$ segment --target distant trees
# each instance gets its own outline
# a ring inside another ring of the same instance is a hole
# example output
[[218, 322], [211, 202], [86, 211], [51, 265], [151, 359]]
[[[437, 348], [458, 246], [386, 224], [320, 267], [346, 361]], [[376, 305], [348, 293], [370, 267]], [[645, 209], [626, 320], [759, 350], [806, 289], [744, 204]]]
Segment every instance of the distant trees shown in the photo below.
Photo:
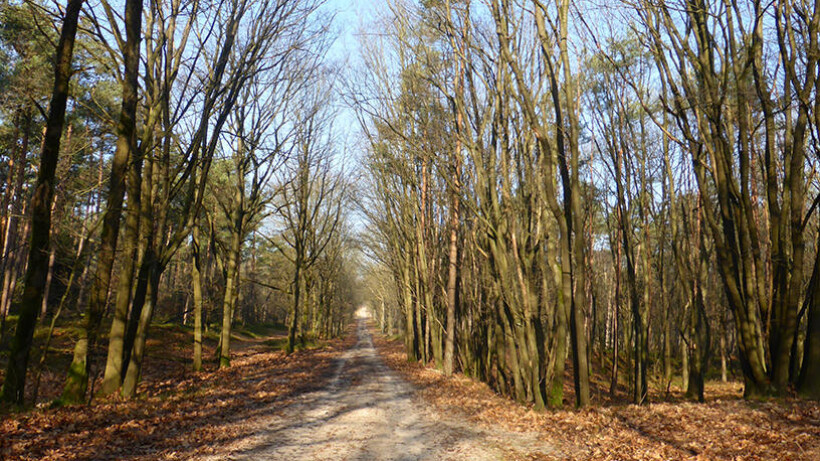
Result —
[[[300, 337], [304, 343], [307, 328], [318, 326], [316, 321], [310, 322], [304, 299], [310, 286], [309, 275], [322, 256], [327, 254], [328, 249], [338, 252], [341, 248], [333, 248], [341, 243], [337, 240], [342, 226], [342, 212], [348, 199], [348, 186], [344, 176], [333, 170], [333, 142], [330, 122], [332, 113], [323, 107], [329, 97], [328, 88], [307, 93], [300, 101], [301, 107], [297, 113], [293, 152], [281, 181], [282, 186], [275, 201], [277, 215], [281, 224], [280, 242], [272, 240], [293, 265], [291, 286], [293, 303], [289, 314], [287, 348], [288, 353], [294, 351], [298, 326], [302, 326]], [[334, 261], [331, 257], [325, 270], [333, 270]], [[321, 88], [321, 82], [313, 82]], [[328, 283], [333, 278], [325, 278]], [[319, 293], [324, 297], [328, 293]]]

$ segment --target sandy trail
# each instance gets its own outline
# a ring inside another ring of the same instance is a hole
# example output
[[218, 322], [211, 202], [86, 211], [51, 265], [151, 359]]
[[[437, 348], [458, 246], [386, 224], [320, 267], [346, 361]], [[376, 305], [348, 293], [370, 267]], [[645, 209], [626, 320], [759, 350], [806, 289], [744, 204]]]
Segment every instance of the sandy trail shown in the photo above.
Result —
[[514, 452], [543, 453], [553, 452], [551, 447], [537, 441], [534, 434], [511, 433], [497, 430], [489, 431], [442, 415], [427, 408], [413, 396], [413, 388], [386, 366], [379, 357], [366, 326], [366, 314], [360, 312], [357, 329], [358, 343], [339, 358], [332, 381], [321, 390], [304, 394], [293, 404], [259, 422], [255, 435], [236, 442], [212, 459], [253, 460], [415, 460], [426, 459], [489, 460], [504, 459]]

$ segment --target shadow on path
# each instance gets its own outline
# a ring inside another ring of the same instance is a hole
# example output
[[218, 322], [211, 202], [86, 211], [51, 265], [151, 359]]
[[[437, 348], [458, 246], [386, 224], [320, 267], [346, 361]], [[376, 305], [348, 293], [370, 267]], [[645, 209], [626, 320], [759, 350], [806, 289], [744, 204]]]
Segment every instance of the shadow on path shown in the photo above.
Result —
[[464, 422], [451, 420], [425, 408], [414, 399], [414, 389], [384, 364], [373, 346], [371, 336], [366, 326], [366, 317], [360, 313], [357, 328], [358, 343], [336, 361], [334, 375], [325, 387], [299, 396], [294, 404], [260, 422], [255, 434], [226, 447], [226, 452], [205, 459], [261, 460], [278, 459], [323, 460], [327, 459], [370, 460], [466, 459], [473, 460], [494, 460], [503, 458], [506, 440], [496, 433], [491, 434]]

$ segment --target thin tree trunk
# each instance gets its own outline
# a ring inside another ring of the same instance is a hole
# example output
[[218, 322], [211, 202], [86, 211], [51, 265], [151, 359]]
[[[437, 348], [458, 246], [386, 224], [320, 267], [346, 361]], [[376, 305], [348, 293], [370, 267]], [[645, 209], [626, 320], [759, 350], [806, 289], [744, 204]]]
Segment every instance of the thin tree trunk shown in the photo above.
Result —
[[226, 286], [223, 301], [223, 311], [222, 328], [220, 338], [219, 367], [221, 368], [230, 366], [230, 340], [236, 296], [238, 288], [237, 283], [237, 275], [239, 271], [239, 261], [241, 249], [241, 222], [242, 218], [237, 210], [233, 220], [236, 227], [232, 230], [231, 245], [226, 266]]
[[38, 365], [35, 379], [33, 389], [32, 403], [36, 404], [37, 400], [41, 376], [45, 367], [45, 363], [55, 327], [64, 307], [71, 290], [78, 268], [84, 259], [87, 237], [83, 234], [78, 246], [76, 258], [71, 270], [66, 287], [51, 321], [47, 335], [43, 345], [42, 352]]
[[[453, 161], [453, 170], [451, 198], [448, 270], [446, 324], [445, 328], [444, 367], [445, 375], [449, 376], [453, 374], [454, 366], [455, 342], [456, 329], [458, 274], [458, 232], [460, 225], [461, 165], [461, 158], [462, 142], [460, 137], [464, 135], [463, 118], [462, 111], [458, 109], [455, 117], [457, 134], [455, 146], [452, 157]], [[463, 102], [464, 71], [465, 72], [463, 60], [460, 56], [457, 62], [457, 72], [455, 93], [458, 100]], [[462, 40], [464, 40], [469, 22], [465, 19], [462, 34]]]
[[199, 232], [199, 219], [197, 215], [192, 232], [192, 255], [193, 259], [191, 269], [193, 287], [194, 309], [194, 342], [193, 371], [200, 371], [202, 368], [202, 310], [203, 306], [201, 262]]
[[728, 380], [727, 359], [726, 340], [726, 331], [725, 327], [722, 329], [719, 341], [720, 342], [721, 368], [721, 382], [726, 383]]
[[402, 299], [404, 303], [403, 309], [405, 314], [405, 346], [408, 356], [408, 361], [417, 361], [420, 359], [419, 346], [417, 339], [417, 332], [415, 320], [415, 313], [413, 299], [410, 282], [410, 273], [411, 267], [410, 252], [405, 252], [403, 258], [403, 266], [401, 287]]
[[[620, 333], [619, 330], [619, 315], [621, 295], [621, 261], [622, 243], [619, 235], [616, 234], [615, 280], [615, 295], [612, 334], [613, 340], [613, 345], [612, 364], [610, 386], [609, 392], [611, 397], [614, 397], [617, 389], [618, 377]], [[619, 234], [622, 228], [618, 225], [615, 232]], [[615, 213], [620, 213], [619, 207]]]
[[122, 264], [119, 276], [119, 281], [115, 300], [114, 313], [110, 330], [107, 357], [103, 380], [100, 391], [102, 395], [111, 395], [119, 388], [124, 371], [123, 362], [123, 355], [127, 316], [132, 292], [139, 239], [141, 201], [142, 157], [138, 152], [129, 170], [128, 183], [128, 203], [126, 214]]
[[43, 322], [47, 315], [49, 295], [50, 295], [50, 289], [52, 284], [54, 269], [56, 257], [56, 250], [52, 245], [49, 255], [48, 262], [48, 266], [46, 280], [41, 308], [40, 318]]
[[145, 351], [145, 345], [148, 331], [157, 301], [161, 273], [152, 249], [146, 256], [151, 262], [150, 276], [147, 293], [146, 302], [142, 308], [137, 331], [122, 387], [122, 394], [124, 398], [131, 399], [136, 395], [136, 390], [140, 379]]
[[288, 334], [288, 339], [286, 351], [289, 354], [294, 351], [298, 321], [300, 296], [300, 281], [301, 261], [300, 250], [297, 249], [297, 255], [294, 263], [295, 267], [294, 270], [293, 287], [294, 291], [293, 296], [293, 303]]
[[458, 197], [454, 195], [451, 211], [452, 215], [449, 242], [449, 256], [448, 271], [447, 294], [447, 304], [445, 338], [444, 357], [444, 373], [448, 376], [452, 375], [454, 368], [454, 356], [455, 344], [457, 288], [458, 264], [458, 242], [457, 238], [459, 221]]

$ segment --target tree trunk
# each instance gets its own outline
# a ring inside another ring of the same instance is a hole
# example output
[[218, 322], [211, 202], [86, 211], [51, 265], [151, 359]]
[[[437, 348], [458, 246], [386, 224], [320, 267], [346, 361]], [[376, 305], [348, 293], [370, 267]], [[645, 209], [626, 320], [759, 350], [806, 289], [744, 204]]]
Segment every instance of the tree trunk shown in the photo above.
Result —
[[721, 366], [721, 382], [726, 383], [728, 380], [727, 357], [726, 343], [726, 339], [725, 337], [727, 332], [725, 328], [723, 328], [719, 339], [720, 344]]
[[54, 269], [56, 257], [56, 249], [52, 246], [49, 254], [46, 280], [44, 289], [43, 300], [41, 306], [40, 320], [44, 321], [47, 315], [48, 308], [48, 304], [53, 278]]
[[74, 349], [74, 355], [67, 377], [62, 398], [66, 403], [79, 403], [83, 401], [87, 389], [91, 363], [89, 356], [96, 344], [107, 301], [112, 270], [116, 252], [125, 186], [126, 173], [130, 162], [133, 158], [136, 147], [136, 121], [139, 84], [138, 85], [141, 30], [143, 4], [141, 0], [126, 0], [125, 13], [126, 42], [124, 52], [125, 69], [122, 87], [122, 110], [117, 128], [118, 138], [111, 171], [108, 200], [100, 239], [99, 258], [84, 325]]
[[665, 280], [664, 274], [660, 274], [663, 282], [661, 289], [663, 298], [662, 303], [664, 309], [663, 328], [663, 380], [664, 388], [668, 391], [672, 376], [672, 362], [671, 339], [671, 327], [672, 319], [669, 314], [670, 308], [668, 300], [667, 286]]
[[567, 356], [567, 344], [568, 320], [572, 294], [572, 284], [568, 266], [570, 257], [568, 232], [562, 216], [557, 216], [560, 230], [559, 239], [561, 247], [561, 262], [556, 264], [558, 268], [555, 272], [561, 274], [560, 285], [557, 291], [556, 316], [556, 322], [554, 334], [556, 346], [554, 352], [555, 356], [552, 382], [550, 387], [549, 404], [552, 408], [560, 408], [563, 404], [563, 392], [565, 367]]
[[457, 286], [458, 266], [458, 243], [457, 239], [459, 218], [458, 199], [459, 198], [455, 197], [451, 206], [451, 225], [449, 241], [449, 256], [448, 271], [447, 294], [447, 304], [445, 338], [444, 357], [444, 373], [448, 376], [452, 375], [454, 368], [454, 360], [456, 319]]
[[405, 327], [404, 331], [405, 341], [405, 348], [407, 352], [408, 360], [414, 362], [420, 360], [419, 348], [415, 320], [413, 298], [410, 283], [410, 267], [411, 265], [409, 252], [405, 252], [403, 258], [402, 280], [400, 290], [402, 294], [403, 308], [405, 315]]
[[157, 301], [161, 272], [152, 249], [146, 256], [151, 262], [151, 268], [146, 300], [146, 304], [142, 307], [138, 325], [137, 332], [134, 342], [133, 349], [130, 355], [122, 388], [122, 396], [128, 399], [133, 398], [136, 394], [136, 389], [140, 379], [145, 351], [145, 345], [148, 331]]
[[[688, 392], [689, 386], [689, 378], [690, 368], [689, 361], [690, 359], [689, 354], [689, 350], [688, 339], [682, 336], [681, 357], [681, 375], [682, 379], [681, 384], [682, 391], [685, 393]], [[684, 318], [686, 315], [686, 308], [684, 312]]]
[[301, 279], [301, 259], [300, 250], [297, 250], [297, 255], [294, 264], [293, 291], [293, 304], [290, 321], [286, 351], [288, 354], [293, 353], [295, 347], [296, 333], [298, 323]]
[[196, 216], [194, 226], [192, 230], [192, 255], [193, 259], [191, 267], [191, 271], [193, 287], [194, 309], [194, 340], [193, 371], [200, 371], [202, 368], [202, 310], [203, 306], [201, 260], [199, 236], [199, 218]]
[[[614, 397], [617, 389], [618, 377], [620, 332], [619, 331], [619, 318], [621, 291], [621, 240], [616, 233], [616, 245], [615, 268], [615, 292], [612, 333], [612, 341], [613, 347], [611, 376], [609, 393], [611, 397]], [[618, 227], [616, 232], [620, 232], [620, 227]]]
[[123, 374], [123, 359], [124, 343], [128, 310], [131, 299], [136, 262], [139, 236], [141, 201], [141, 178], [142, 156], [138, 153], [129, 170], [128, 185], [128, 202], [123, 245], [123, 256], [114, 309], [114, 314], [110, 331], [107, 359], [103, 380], [100, 391], [102, 395], [109, 395], [115, 392], [119, 388]]
[[[455, 117], [457, 134], [455, 146], [452, 157], [453, 161], [453, 170], [450, 213], [450, 226], [447, 291], [447, 304], [445, 333], [444, 360], [443, 366], [445, 375], [450, 376], [454, 370], [454, 362], [457, 306], [458, 272], [458, 233], [460, 225], [461, 165], [462, 136], [464, 131], [462, 112], [458, 110]], [[463, 99], [464, 66], [462, 59], [458, 59], [457, 68], [457, 75], [455, 93], [460, 102]], [[466, 20], [464, 27], [468, 24]]]
[[120, 381], [124, 380], [134, 343], [137, 333], [141, 312], [146, 303], [150, 274], [150, 262], [146, 258], [148, 251], [147, 240], [154, 237], [150, 232], [143, 244], [142, 257], [138, 259], [139, 269], [137, 272], [137, 278], [131, 302], [131, 306], [125, 332], [123, 343], [121, 376]]
[[31, 239], [19, 318], [16, 332], [11, 347], [3, 386], [0, 392], [0, 401], [11, 403], [22, 404], [24, 400], [25, 379], [36, 320], [42, 301], [47, 269], [51, 222], [51, 204], [54, 193], [54, 180], [60, 148], [60, 140], [64, 124], [71, 72], [71, 64], [78, 21], [83, 0], [68, 0], [56, 53], [55, 75], [37, 181], [31, 203]]
[[[820, 401], [820, 256], [816, 257], [811, 279], [808, 290], [806, 302], [808, 306], [808, 318], [806, 336], [804, 342], [803, 358], [800, 376], [798, 382], [798, 393], [804, 397]], [[818, 241], [820, 244], [820, 234], [818, 234]]]
[[232, 237], [231, 247], [226, 267], [226, 283], [225, 292], [223, 300], [223, 310], [222, 327], [220, 337], [219, 366], [221, 368], [230, 366], [230, 338], [233, 319], [234, 299], [234, 292], [236, 289], [236, 273], [238, 265], [237, 261], [239, 248], [237, 230]]
[[798, 387], [798, 391], [801, 396], [816, 400], [820, 400], [820, 288], [814, 286], [811, 294], [812, 299], [808, 315], [808, 328], [805, 341], [803, 361]]

